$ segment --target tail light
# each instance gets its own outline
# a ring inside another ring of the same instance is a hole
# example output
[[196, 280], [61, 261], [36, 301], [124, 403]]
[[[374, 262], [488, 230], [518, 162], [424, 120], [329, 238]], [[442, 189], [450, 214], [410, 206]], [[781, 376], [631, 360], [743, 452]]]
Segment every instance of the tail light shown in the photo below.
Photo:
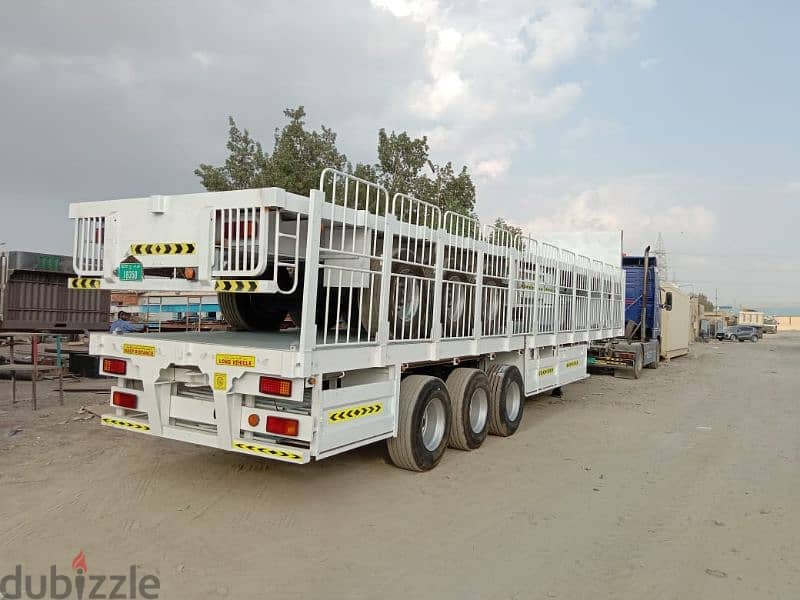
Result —
[[259, 384], [259, 389], [260, 393], [285, 397], [290, 397], [292, 392], [292, 381], [278, 378], [268, 377], [260, 377]]
[[299, 429], [299, 421], [296, 419], [292, 419], [274, 416], [268, 416], [266, 422], [266, 432], [284, 436], [297, 436]]
[[135, 394], [119, 391], [114, 391], [112, 395], [112, 404], [122, 408], [133, 409], [137, 409], [138, 403], [138, 399]]
[[125, 375], [127, 367], [127, 361], [119, 359], [104, 358], [102, 364], [102, 370], [107, 373], [118, 375]]
[[195, 280], [197, 277], [197, 271], [195, 267], [187, 267], [183, 269], [184, 278], [187, 280]]

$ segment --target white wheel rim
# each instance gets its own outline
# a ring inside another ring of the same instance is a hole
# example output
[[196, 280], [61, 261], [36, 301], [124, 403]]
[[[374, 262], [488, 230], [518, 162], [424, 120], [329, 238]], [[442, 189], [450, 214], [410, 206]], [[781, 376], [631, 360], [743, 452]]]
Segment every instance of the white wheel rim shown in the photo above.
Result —
[[481, 387], [475, 389], [470, 400], [469, 413], [470, 427], [473, 433], [478, 433], [484, 429], [488, 416], [488, 395], [485, 389]]
[[466, 291], [463, 287], [451, 285], [447, 292], [446, 305], [446, 316], [449, 321], [454, 322], [459, 322], [464, 315], [466, 304]]
[[438, 448], [444, 436], [446, 421], [444, 402], [439, 398], [433, 398], [428, 403], [423, 413], [421, 423], [421, 436], [424, 447], [429, 451], [433, 451]]
[[398, 313], [402, 322], [409, 322], [418, 314], [421, 302], [420, 283], [416, 280], [412, 279], [407, 289], [404, 284], [400, 289], [398, 295]]
[[504, 402], [507, 416], [510, 421], [515, 421], [520, 411], [521, 403], [521, 392], [517, 383], [515, 382], [506, 388], [506, 392]]

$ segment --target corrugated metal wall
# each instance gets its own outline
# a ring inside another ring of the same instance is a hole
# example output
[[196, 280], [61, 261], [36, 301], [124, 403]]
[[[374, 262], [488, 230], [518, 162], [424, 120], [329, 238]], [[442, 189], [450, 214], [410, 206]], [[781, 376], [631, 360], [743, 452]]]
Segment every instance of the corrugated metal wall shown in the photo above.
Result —
[[10, 274], [5, 292], [3, 312], [4, 319], [0, 326], [1, 330], [58, 330], [63, 331], [104, 330], [109, 326], [110, 292], [98, 290], [72, 290], [67, 287], [68, 274], [59, 273], [18, 270]]

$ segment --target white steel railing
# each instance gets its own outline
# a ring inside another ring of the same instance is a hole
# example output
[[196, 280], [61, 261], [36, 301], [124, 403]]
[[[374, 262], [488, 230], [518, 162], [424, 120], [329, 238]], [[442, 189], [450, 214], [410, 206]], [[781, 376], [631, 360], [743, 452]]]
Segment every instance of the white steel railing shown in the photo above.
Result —
[[539, 269], [537, 276], [538, 284], [537, 333], [555, 333], [556, 327], [556, 314], [558, 290], [558, 264], [560, 251], [558, 247], [543, 242], [540, 246], [538, 265]]
[[575, 276], [574, 269], [576, 256], [574, 252], [562, 249], [560, 252], [559, 269], [558, 309], [559, 317], [559, 332], [568, 332], [573, 331], [574, 325], [575, 281]]
[[268, 242], [270, 238], [270, 226], [276, 226], [279, 217], [276, 210], [271, 216], [265, 207], [215, 209], [213, 213], [213, 240], [214, 262], [212, 269], [212, 276], [223, 277], [244, 277], [261, 275], [267, 267], [268, 255]]
[[441, 235], [443, 270], [442, 280], [443, 297], [442, 338], [447, 339], [469, 338], [475, 335], [475, 326], [478, 314], [484, 302], [477, 292], [479, 278], [482, 285], [483, 273], [478, 269], [482, 235], [479, 221], [469, 216], [448, 211], [444, 214]]
[[319, 244], [320, 261], [319, 272], [321, 283], [318, 292], [321, 296], [316, 303], [319, 345], [376, 343], [380, 321], [384, 282], [391, 272], [384, 272], [385, 239], [391, 246], [391, 235], [387, 236], [389, 219], [389, 193], [381, 186], [333, 169], [325, 169], [320, 176], [320, 189], [325, 195], [322, 211]]
[[77, 274], [83, 276], [102, 275], [104, 266], [104, 251], [106, 218], [102, 216], [94, 216], [92, 217], [79, 217], [75, 219], [75, 228], [73, 252], [73, 268]]
[[537, 295], [538, 241], [530, 237], [517, 235], [513, 246], [518, 249], [517, 271], [513, 321], [513, 334], [535, 334]]
[[587, 256], [577, 255], [575, 263], [575, 331], [585, 331], [588, 329], [589, 317], [589, 299], [590, 273], [591, 261]]

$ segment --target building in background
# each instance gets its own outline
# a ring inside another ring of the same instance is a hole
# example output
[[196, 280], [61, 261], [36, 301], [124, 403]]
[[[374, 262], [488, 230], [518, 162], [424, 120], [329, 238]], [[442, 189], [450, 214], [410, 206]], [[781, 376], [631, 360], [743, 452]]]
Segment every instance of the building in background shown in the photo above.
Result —
[[739, 311], [738, 322], [739, 325], [746, 325], [759, 327], [763, 327], [765, 314], [761, 311], [753, 309], [743, 308]]
[[195, 295], [175, 293], [116, 293], [112, 295], [112, 314], [122, 310], [131, 313], [137, 322], [146, 324], [150, 331], [165, 331], [210, 330], [227, 328], [221, 313], [216, 295]]
[[800, 331], [800, 316], [775, 316], [774, 318], [777, 324], [777, 329], [779, 332], [790, 331]]

